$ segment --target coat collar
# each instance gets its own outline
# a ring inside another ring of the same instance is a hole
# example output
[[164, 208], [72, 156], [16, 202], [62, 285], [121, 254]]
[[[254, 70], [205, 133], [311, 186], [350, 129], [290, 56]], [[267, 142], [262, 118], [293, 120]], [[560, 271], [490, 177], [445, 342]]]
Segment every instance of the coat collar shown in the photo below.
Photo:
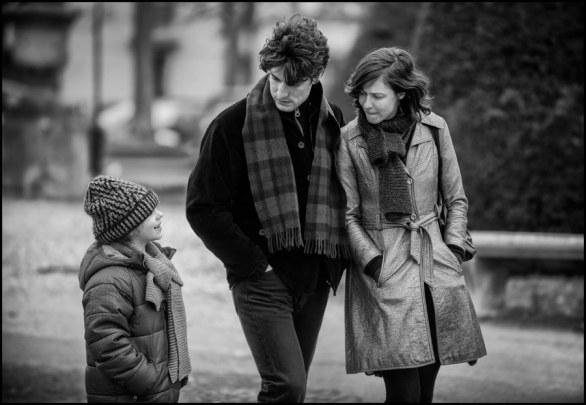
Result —
[[[433, 112], [428, 115], [424, 115], [421, 122], [417, 124], [415, 129], [411, 143], [411, 146], [426, 142], [432, 138], [429, 129], [425, 126], [433, 126], [440, 129], [444, 127], [444, 120]], [[344, 129], [343, 134], [345, 133], [348, 140], [357, 139], [359, 146], [366, 147], [366, 141], [362, 136], [358, 127], [357, 118], [354, 118]]]

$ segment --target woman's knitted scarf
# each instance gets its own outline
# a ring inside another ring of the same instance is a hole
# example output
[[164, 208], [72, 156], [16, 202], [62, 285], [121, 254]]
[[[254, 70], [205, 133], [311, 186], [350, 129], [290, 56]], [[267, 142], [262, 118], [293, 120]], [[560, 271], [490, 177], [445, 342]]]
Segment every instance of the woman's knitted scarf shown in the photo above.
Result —
[[183, 380], [191, 371], [191, 365], [188, 351], [186, 317], [184, 303], [182, 297], [181, 287], [183, 283], [173, 264], [161, 250], [154, 243], [150, 242], [145, 247], [144, 262], [148, 270], [146, 292], [145, 299], [154, 304], [158, 311], [163, 300], [167, 300], [167, 322], [169, 349], [169, 359], [168, 364], [171, 381]]
[[290, 249], [296, 247], [304, 247], [304, 253], [323, 254], [332, 258], [350, 258], [348, 239], [345, 228], [346, 199], [341, 185], [334, 174], [333, 153], [337, 139], [325, 136], [325, 122], [331, 110], [325, 98], [322, 97], [317, 128], [306, 211], [305, 231], [302, 237], [301, 232], [297, 194], [293, 165], [290, 157], [280, 116], [270, 92], [270, 83], [266, 74], [253, 88], [247, 98], [246, 115], [243, 130], [243, 139], [249, 179], [254, 203], [265, 234], [270, 252]]
[[406, 144], [414, 129], [415, 120], [404, 114], [399, 114], [389, 120], [385, 120], [379, 124], [373, 125], [368, 122], [362, 108], [358, 108], [357, 114], [358, 118], [358, 126], [361, 133], [365, 138], [367, 143], [369, 160], [375, 166], [379, 167], [379, 189], [380, 209], [388, 219], [404, 215], [410, 215], [413, 211], [411, 199], [411, 191], [404, 163], [407, 151]]

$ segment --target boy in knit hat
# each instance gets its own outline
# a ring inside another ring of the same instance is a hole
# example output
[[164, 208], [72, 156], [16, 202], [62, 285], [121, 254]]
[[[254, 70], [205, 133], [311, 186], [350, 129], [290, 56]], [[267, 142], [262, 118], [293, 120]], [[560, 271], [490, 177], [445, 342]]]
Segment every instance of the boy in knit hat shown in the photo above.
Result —
[[83, 294], [84, 319], [87, 363], [85, 374], [86, 391], [88, 402], [178, 402], [180, 390], [187, 382], [191, 367], [188, 350], [186, 320], [181, 288], [183, 283], [171, 260], [176, 249], [162, 246], [155, 242], [162, 237], [161, 221], [163, 214], [157, 208], [159, 200], [155, 192], [133, 182], [108, 176], [98, 176], [89, 183], [85, 197], [84, 211], [93, 218], [93, 233], [96, 240], [88, 249], [80, 266], [79, 281]]

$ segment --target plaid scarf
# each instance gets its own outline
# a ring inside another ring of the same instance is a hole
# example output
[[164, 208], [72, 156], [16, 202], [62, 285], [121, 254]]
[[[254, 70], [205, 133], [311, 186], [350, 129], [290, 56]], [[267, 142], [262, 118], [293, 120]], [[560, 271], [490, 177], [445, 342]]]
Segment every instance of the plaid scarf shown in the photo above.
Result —
[[247, 167], [254, 203], [267, 240], [270, 253], [302, 246], [306, 254], [323, 254], [332, 258], [350, 258], [347, 234], [345, 228], [345, 215], [346, 203], [344, 191], [335, 175], [332, 158], [336, 140], [326, 136], [324, 126], [331, 109], [325, 98], [322, 98], [315, 140], [314, 158], [312, 164], [306, 212], [305, 232], [302, 237], [299, 215], [299, 210], [293, 165], [289, 153], [280, 116], [270, 92], [270, 83], [266, 74], [253, 88], [247, 98], [246, 115], [243, 130], [243, 136]]
[[375, 125], [369, 123], [362, 109], [358, 107], [358, 126], [362, 135], [366, 138], [369, 159], [372, 164], [379, 167], [379, 189], [380, 209], [388, 219], [392, 219], [394, 215], [410, 215], [413, 210], [411, 199], [411, 192], [405, 167], [402, 163], [406, 155], [406, 144], [413, 131], [415, 122], [409, 116], [402, 114]]
[[183, 283], [177, 271], [171, 261], [153, 243], [149, 242], [146, 247], [146, 253], [144, 253], [144, 262], [148, 270], [145, 299], [153, 303], [158, 311], [163, 300], [167, 301], [167, 319], [169, 354], [168, 366], [171, 382], [180, 381], [190, 373], [191, 369], [187, 340], [187, 332], [185, 308], [182, 297], [181, 287]]

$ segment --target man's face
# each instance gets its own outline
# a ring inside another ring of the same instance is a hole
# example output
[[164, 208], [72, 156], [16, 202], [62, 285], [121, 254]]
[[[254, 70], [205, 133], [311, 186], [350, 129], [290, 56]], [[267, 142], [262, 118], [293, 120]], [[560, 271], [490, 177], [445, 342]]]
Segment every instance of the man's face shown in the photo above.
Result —
[[313, 82], [311, 79], [304, 80], [294, 86], [288, 86], [285, 82], [283, 67], [276, 67], [269, 70], [270, 89], [271, 95], [275, 102], [277, 109], [284, 112], [292, 112], [302, 104], [309, 96]]

